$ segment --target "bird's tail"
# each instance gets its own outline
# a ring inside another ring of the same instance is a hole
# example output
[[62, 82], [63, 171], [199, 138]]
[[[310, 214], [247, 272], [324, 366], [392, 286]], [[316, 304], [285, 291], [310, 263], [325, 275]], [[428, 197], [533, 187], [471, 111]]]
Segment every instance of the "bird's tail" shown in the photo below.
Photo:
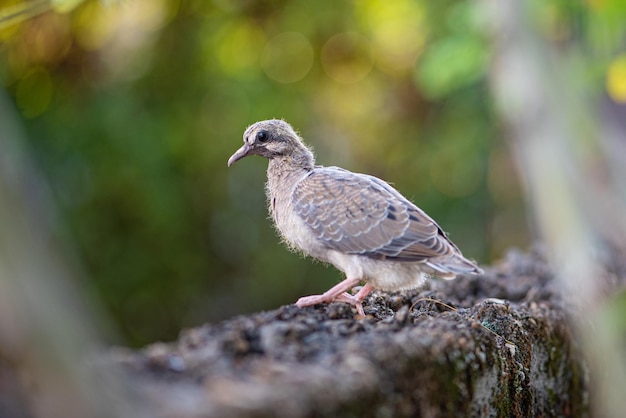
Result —
[[437, 259], [430, 259], [425, 264], [432, 269], [435, 275], [445, 279], [454, 279], [457, 274], [482, 274], [483, 270], [478, 267], [476, 263], [466, 258], [459, 254], [454, 255]]

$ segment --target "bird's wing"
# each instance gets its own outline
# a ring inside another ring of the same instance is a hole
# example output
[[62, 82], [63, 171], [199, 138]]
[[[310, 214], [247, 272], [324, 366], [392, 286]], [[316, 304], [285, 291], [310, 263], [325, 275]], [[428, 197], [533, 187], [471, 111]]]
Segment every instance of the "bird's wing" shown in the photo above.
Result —
[[296, 186], [293, 197], [294, 210], [308, 226], [318, 239], [322, 241], [328, 248], [351, 254], [358, 254], [377, 259], [393, 259], [399, 261], [427, 261], [428, 259], [460, 255], [459, 251], [435, 222], [426, 214], [387, 183], [373, 176], [353, 173], [336, 167], [322, 167], [315, 169]]

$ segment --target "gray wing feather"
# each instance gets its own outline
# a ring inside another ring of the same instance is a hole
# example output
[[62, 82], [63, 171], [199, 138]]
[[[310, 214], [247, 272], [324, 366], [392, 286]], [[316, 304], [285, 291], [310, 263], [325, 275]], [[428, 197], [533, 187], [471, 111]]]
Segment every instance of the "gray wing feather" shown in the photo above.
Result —
[[319, 240], [323, 241], [328, 248], [351, 254], [358, 254], [377, 259], [390, 259], [416, 262], [458, 256], [462, 257], [458, 249], [446, 236], [437, 223], [387, 183], [375, 177], [351, 172], [335, 167], [315, 168], [295, 189], [293, 197], [293, 206], [296, 214], [300, 216]]

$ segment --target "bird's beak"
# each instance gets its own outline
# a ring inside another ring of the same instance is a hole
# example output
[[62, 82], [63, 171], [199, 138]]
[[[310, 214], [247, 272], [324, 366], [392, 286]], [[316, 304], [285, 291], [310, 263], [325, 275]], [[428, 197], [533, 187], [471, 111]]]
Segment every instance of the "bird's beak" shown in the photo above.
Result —
[[229, 159], [227, 163], [229, 167], [237, 161], [247, 156], [251, 148], [247, 142], [243, 144], [243, 146], [236, 151]]

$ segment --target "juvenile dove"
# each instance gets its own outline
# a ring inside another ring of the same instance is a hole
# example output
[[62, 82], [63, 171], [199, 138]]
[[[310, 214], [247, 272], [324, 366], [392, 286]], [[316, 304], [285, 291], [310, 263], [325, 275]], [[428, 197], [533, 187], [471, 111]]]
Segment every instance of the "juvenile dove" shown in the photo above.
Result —
[[[313, 154], [289, 124], [281, 120], [266, 120], [254, 124], [247, 128], [243, 136], [244, 145], [228, 159], [228, 166], [248, 155], [259, 155], [269, 159], [266, 190], [269, 208], [276, 227], [287, 244], [294, 249], [334, 266], [345, 274], [346, 279], [322, 294], [302, 297], [295, 303], [299, 308], [334, 301], [346, 302], [355, 306], [360, 315], [364, 315], [362, 300], [374, 289], [393, 291], [420, 287], [426, 275], [433, 275], [452, 280], [459, 273], [482, 273], [475, 263], [465, 258], [435, 221], [386, 182], [370, 175], [354, 173], [338, 167], [316, 166]], [[354, 295], [347, 292], [361, 282], [366, 284]]]

